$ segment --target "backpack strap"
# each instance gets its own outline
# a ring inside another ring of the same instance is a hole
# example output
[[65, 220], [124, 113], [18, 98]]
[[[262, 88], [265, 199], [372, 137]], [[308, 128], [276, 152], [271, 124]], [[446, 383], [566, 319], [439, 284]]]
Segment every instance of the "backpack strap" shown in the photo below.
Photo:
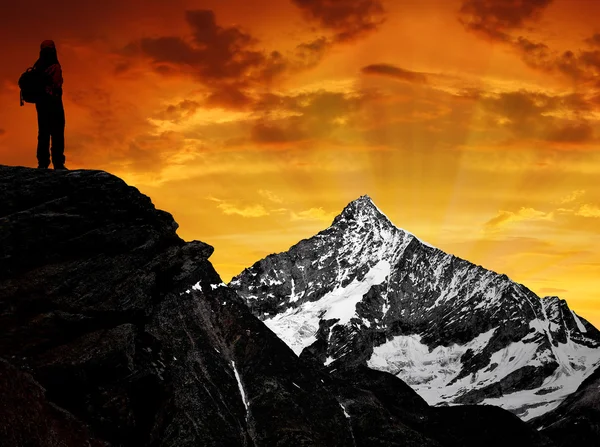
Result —
[[23, 106], [24, 104], [23, 98], [22, 91], [20, 91], [20, 106]]

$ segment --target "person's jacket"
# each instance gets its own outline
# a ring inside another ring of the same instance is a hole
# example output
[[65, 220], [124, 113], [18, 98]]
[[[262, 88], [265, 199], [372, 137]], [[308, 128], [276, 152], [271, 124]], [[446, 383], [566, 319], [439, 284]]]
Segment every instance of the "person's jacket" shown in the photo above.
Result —
[[[47, 76], [46, 77], [45, 93], [52, 97], [58, 98], [62, 97], [62, 88], [63, 82], [62, 69], [59, 63], [55, 63], [43, 70]], [[34, 68], [39, 69], [39, 68], [34, 65]]]

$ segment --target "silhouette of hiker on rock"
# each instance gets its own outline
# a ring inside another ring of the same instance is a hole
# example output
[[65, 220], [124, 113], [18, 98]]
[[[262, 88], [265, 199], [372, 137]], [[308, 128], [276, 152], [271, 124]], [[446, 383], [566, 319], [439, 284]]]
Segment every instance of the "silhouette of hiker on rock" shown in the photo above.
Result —
[[[45, 169], [50, 165], [50, 152], [52, 157], [52, 163], [55, 170], [65, 170], [64, 141], [65, 116], [62, 98], [62, 88], [63, 82], [62, 69], [57, 57], [56, 47], [52, 40], [46, 40], [41, 43], [39, 59], [35, 63], [33, 68], [44, 73], [44, 89], [36, 103], [36, 107], [38, 123], [38, 137], [37, 152], [38, 168]], [[50, 150], [50, 138], [53, 143]]]

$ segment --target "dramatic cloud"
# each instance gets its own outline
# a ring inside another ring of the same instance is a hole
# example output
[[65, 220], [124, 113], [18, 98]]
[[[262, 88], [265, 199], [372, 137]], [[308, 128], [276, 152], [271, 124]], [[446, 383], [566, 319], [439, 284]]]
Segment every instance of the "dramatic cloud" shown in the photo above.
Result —
[[245, 77], [263, 80], [273, 76], [278, 72], [283, 61], [281, 55], [275, 51], [268, 55], [263, 52], [254, 50], [253, 45], [257, 42], [250, 35], [235, 27], [224, 28], [216, 24], [215, 12], [208, 10], [186, 11], [186, 20], [191, 28], [193, 37], [191, 44], [180, 37], [145, 38], [140, 41], [141, 51], [158, 63], [169, 63], [185, 67], [190, 66], [201, 80], [208, 83], [212, 82], [237, 81]]
[[176, 36], [168, 36], [153, 38], [144, 38], [127, 46], [122, 54], [128, 55], [141, 54], [151, 59], [157, 72], [168, 76], [174, 72], [192, 75], [210, 89], [211, 93], [206, 102], [208, 106], [224, 106], [234, 108], [242, 108], [251, 102], [246, 89], [253, 86], [268, 84], [286, 70], [288, 62], [278, 51], [265, 52], [255, 49], [257, 41], [248, 33], [237, 27], [222, 27], [217, 24], [214, 12], [209, 10], [186, 11], [185, 18], [191, 30], [191, 40]]
[[480, 103], [487, 112], [496, 117], [495, 126], [499, 125], [510, 130], [517, 136], [524, 138], [534, 138], [557, 143], [580, 143], [590, 141], [594, 138], [594, 130], [590, 123], [581, 114], [592, 110], [589, 102], [579, 94], [570, 94], [553, 96], [548, 94], [523, 90], [492, 95], [485, 95], [480, 98]]
[[407, 70], [388, 64], [373, 64], [364, 67], [361, 69], [362, 73], [366, 74], [387, 76], [392, 78], [410, 82], [421, 83], [426, 83], [427, 79], [426, 75], [422, 73]]
[[[553, 0], [464, 0], [459, 13], [459, 21], [464, 25], [466, 29], [491, 40], [505, 43], [516, 51], [528, 66], [549, 73], [558, 73], [576, 82], [593, 82], [599, 85], [598, 78], [600, 74], [600, 50], [595, 49], [590, 51], [581, 50], [575, 51], [568, 50], [561, 52], [552, 49], [542, 42], [536, 42], [517, 34], [525, 30], [527, 24], [539, 19], [542, 13], [550, 4]], [[600, 34], [596, 33], [583, 41], [594, 48], [600, 46]]]
[[165, 121], [179, 122], [180, 120], [188, 118], [194, 114], [198, 109], [201, 105], [199, 102], [190, 100], [183, 100], [177, 104], [173, 104], [168, 106], [165, 110], [156, 115], [154, 118]]
[[548, 65], [548, 59], [551, 53], [548, 46], [539, 42], [534, 42], [526, 38], [519, 36], [512, 44], [523, 60], [526, 64], [533, 68], [542, 68], [546, 70], [552, 69]]
[[380, 0], [292, 0], [306, 15], [309, 18], [318, 22], [323, 28], [331, 30], [335, 33], [334, 40], [340, 42], [351, 41], [375, 30], [384, 22], [384, 9]]
[[297, 46], [295, 52], [295, 59], [293, 63], [295, 69], [296, 68], [305, 69], [314, 67], [319, 64], [326, 54], [332, 47], [332, 43], [324, 37], [321, 37], [310, 42], [302, 43]]
[[519, 51], [525, 63], [531, 67], [537, 69], [550, 73], [556, 73], [564, 76], [572, 81], [583, 82], [597, 82], [597, 79], [600, 74], [600, 50], [587, 51], [579, 50], [575, 52], [568, 50], [561, 53], [556, 51], [551, 51], [546, 45], [539, 43], [535, 44], [530, 42], [528, 45], [521, 44], [527, 39], [519, 38], [519, 42], [515, 46]]
[[[121, 56], [129, 58], [139, 54], [153, 61], [153, 69], [164, 76], [189, 75], [206, 87], [208, 93], [201, 105], [207, 107], [223, 107], [231, 109], [247, 109], [254, 103], [253, 90], [270, 86], [285, 75], [293, 74], [314, 67], [320, 63], [332, 46], [332, 42], [324, 37], [301, 43], [285, 55], [276, 50], [266, 51], [258, 48], [259, 42], [247, 32], [237, 26], [223, 27], [217, 24], [215, 13], [211, 10], [192, 10], [185, 13], [186, 21], [191, 30], [190, 39], [179, 36], [170, 36], [143, 38], [128, 45], [123, 49]], [[133, 65], [126, 61], [119, 64], [116, 68], [119, 72], [125, 72]]]
[[538, 19], [541, 13], [553, 0], [465, 0], [462, 5], [459, 12], [459, 21], [469, 30], [475, 32], [493, 40], [508, 42], [512, 40], [510, 33], [512, 31], [522, 29], [528, 21], [534, 20]]

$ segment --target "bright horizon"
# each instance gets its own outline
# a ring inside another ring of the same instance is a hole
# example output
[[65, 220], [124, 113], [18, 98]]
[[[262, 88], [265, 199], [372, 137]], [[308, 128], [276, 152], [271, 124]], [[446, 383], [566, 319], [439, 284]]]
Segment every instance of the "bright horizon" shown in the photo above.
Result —
[[0, 74], [0, 164], [34, 166], [37, 127], [34, 105], [19, 107], [16, 80], [36, 60], [42, 40], [54, 39], [64, 74], [66, 165], [71, 169], [101, 169], [113, 173], [151, 197], [156, 207], [170, 212], [179, 224], [178, 234], [185, 240], [199, 239], [215, 247], [211, 260], [225, 282], [270, 253], [280, 252], [328, 227], [347, 204], [364, 194], [398, 227], [444, 251], [507, 276], [542, 296], [555, 295], [567, 300], [571, 309], [600, 328], [600, 27], [597, 23], [600, 3], [586, 0], [401, 0], [284, 0], [280, 2], [229, 0], [138, 0], [84, 4], [75, 0], [61, 0], [49, 11], [40, 0], [10, 4], [0, 19], [0, 36], [6, 44]]

